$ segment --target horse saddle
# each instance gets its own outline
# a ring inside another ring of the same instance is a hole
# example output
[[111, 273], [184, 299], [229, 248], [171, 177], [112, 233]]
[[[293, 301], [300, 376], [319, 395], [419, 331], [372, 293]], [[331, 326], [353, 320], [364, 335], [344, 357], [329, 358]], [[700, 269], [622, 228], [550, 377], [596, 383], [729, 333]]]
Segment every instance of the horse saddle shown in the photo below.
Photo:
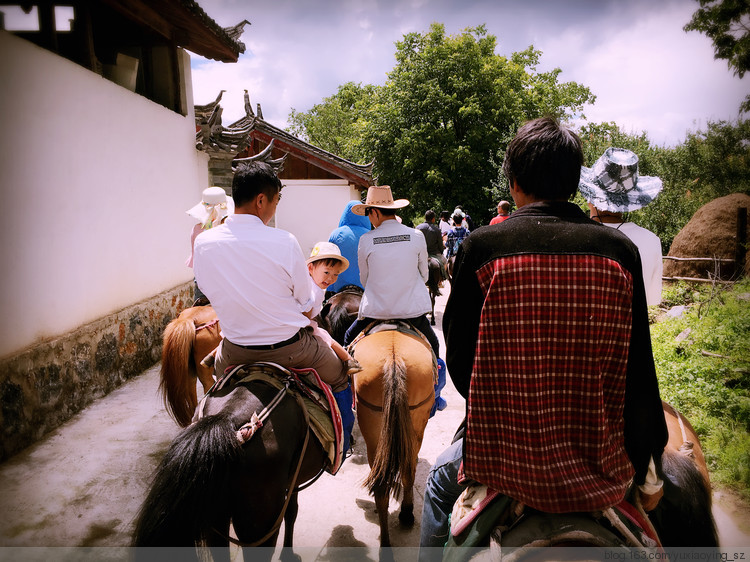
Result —
[[588, 513], [545, 513], [530, 508], [479, 483], [471, 483], [464, 491], [455, 504], [451, 517], [451, 532], [444, 554], [444, 560], [460, 559], [462, 548], [448, 548], [453, 547], [474, 547], [496, 549], [502, 548], [503, 560], [523, 559], [525, 549], [540, 547], [569, 546], [608, 547], [636, 547], [651, 548], [661, 546], [651, 527], [634, 507], [625, 501], [604, 511]]
[[[275, 363], [267, 362], [256, 363], [234, 366], [226, 370], [225, 375], [218, 379], [201, 401], [197, 409], [198, 418], [202, 417], [203, 406], [207, 397], [229, 385], [240, 385], [255, 381], [259, 381], [280, 390], [279, 398], [285, 392], [291, 393], [306, 411], [310, 424], [310, 428], [328, 457], [326, 471], [335, 475], [344, 461], [343, 440], [343, 426], [339, 409], [330, 389], [320, 378], [315, 369], [288, 369]], [[238, 429], [238, 437], [241, 441], [249, 439], [262, 424], [263, 413], [256, 413], [248, 423]]]

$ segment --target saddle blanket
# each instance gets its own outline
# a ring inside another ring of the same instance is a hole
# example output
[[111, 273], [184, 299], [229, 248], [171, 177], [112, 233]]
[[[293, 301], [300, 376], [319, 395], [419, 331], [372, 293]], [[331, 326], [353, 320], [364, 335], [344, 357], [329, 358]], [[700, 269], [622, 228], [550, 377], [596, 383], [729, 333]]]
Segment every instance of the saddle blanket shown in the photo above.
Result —
[[251, 364], [235, 366], [227, 369], [226, 374], [213, 385], [206, 396], [222, 388], [228, 384], [238, 385], [253, 381], [261, 381], [279, 390], [287, 387], [288, 391], [300, 397], [309, 417], [311, 430], [327, 454], [328, 460], [326, 471], [335, 475], [344, 461], [343, 440], [343, 426], [340, 412], [330, 389], [320, 378], [315, 369], [288, 369], [275, 363], [259, 362]]

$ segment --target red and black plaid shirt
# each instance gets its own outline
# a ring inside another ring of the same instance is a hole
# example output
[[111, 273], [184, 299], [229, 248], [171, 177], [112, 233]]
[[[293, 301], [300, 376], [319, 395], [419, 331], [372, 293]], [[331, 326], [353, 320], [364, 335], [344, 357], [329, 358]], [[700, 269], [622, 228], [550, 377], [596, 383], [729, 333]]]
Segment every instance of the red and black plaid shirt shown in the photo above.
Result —
[[628, 355], [632, 327], [633, 275], [613, 259], [597, 255], [575, 254], [523, 254], [501, 257], [488, 262], [475, 272], [485, 300], [481, 312], [468, 404], [468, 421], [465, 445], [465, 467], [466, 475], [543, 512], [593, 511], [621, 502], [634, 470], [625, 449], [623, 416]]

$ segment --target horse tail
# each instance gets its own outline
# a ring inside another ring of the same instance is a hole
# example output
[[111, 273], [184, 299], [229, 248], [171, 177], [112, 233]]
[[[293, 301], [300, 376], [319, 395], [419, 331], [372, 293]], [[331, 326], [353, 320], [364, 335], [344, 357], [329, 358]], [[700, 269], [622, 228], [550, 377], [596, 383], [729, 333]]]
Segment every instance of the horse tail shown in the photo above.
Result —
[[192, 351], [195, 340], [195, 324], [191, 318], [182, 318], [178, 317], [167, 325], [163, 337], [162, 360], [159, 390], [162, 395], [165, 407], [169, 413], [181, 427], [189, 426], [197, 404], [197, 397], [195, 393], [196, 377], [196, 368], [192, 359]]
[[383, 408], [383, 421], [377, 450], [370, 472], [364, 484], [371, 492], [382, 491], [387, 496], [392, 492], [395, 497], [401, 492], [402, 475], [414, 474], [416, 459], [416, 446], [408, 402], [406, 365], [401, 357], [389, 356], [383, 366], [384, 385]]
[[192, 546], [206, 542], [208, 537], [215, 530], [228, 529], [231, 514], [230, 505], [230, 479], [233, 464], [238, 462], [241, 446], [237, 439], [233, 422], [227, 412], [203, 418], [179, 434], [171, 444], [156, 473], [149, 492], [137, 516], [133, 541], [133, 546], [147, 547], [160, 546]]
[[702, 474], [692, 459], [684, 455], [666, 448], [662, 456], [662, 479], [664, 483], [664, 494], [656, 509], [649, 514], [664, 546], [695, 547], [718, 547], [718, 535], [711, 508], [712, 501], [710, 485], [707, 484]]

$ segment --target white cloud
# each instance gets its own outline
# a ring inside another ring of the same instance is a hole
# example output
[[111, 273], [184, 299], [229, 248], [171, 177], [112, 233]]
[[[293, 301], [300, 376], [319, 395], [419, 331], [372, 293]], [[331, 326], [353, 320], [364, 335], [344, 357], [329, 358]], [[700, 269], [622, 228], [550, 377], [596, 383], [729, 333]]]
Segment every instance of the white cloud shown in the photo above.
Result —
[[338, 86], [348, 81], [382, 84], [395, 64], [395, 44], [405, 33], [426, 31], [432, 22], [443, 22], [449, 35], [485, 22], [489, 33], [497, 36], [500, 53], [507, 55], [533, 44], [544, 53], [539, 70], [562, 68], [561, 81], [574, 80], [591, 88], [598, 102], [584, 111], [590, 121], [614, 121], [628, 132], [647, 131], [653, 142], [672, 144], [684, 139], [685, 131], [704, 126], [707, 119], [733, 119], [748, 89], [748, 80], [735, 79], [723, 61], [715, 61], [710, 40], [698, 33], [681, 31], [696, 6], [695, 2], [639, 0], [624, 2], [613, 0], [550, 2], [543, 0], [510, 0], [499, 3], [493, 0], [413, 0], [361, 0], [350, 2], [277, 0], [271, 3], [222, 2], [218, 0], [199, 0], [206, 13], [225, 27], [246, 18], [251, 21], [242, 38], [249, 49], [236, 64], [208, 62], [193, 65], [194, 101], [200, 105], [214, 99], [221, 88], [227, 90], [222, 101], [225, 125], [244, 115], [243, 89], [248, 89], [253, 106], [260, 101], [266, 120], [283, 129], [291, 107], [303, 112], [337, 91]]

